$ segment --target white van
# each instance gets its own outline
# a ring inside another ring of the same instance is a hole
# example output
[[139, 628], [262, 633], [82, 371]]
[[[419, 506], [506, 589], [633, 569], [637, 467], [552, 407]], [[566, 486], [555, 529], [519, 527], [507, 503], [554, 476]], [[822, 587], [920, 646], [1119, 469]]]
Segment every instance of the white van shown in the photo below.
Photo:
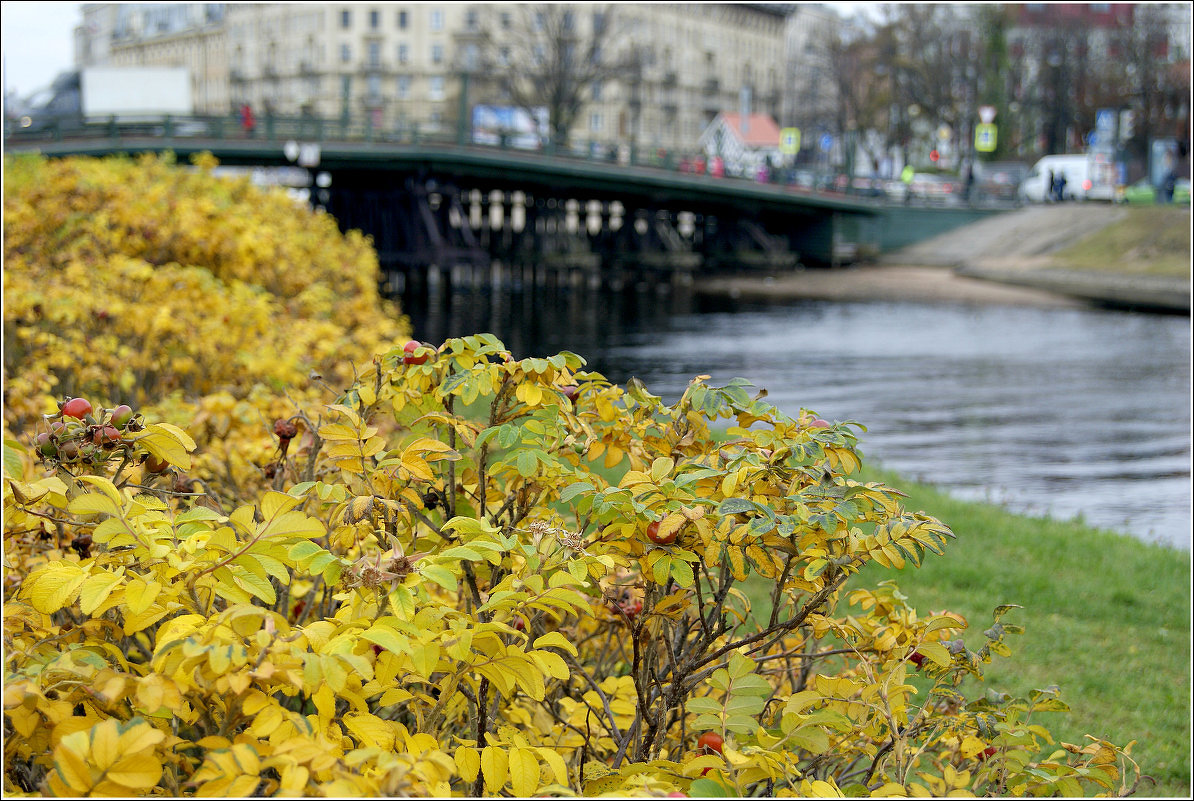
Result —
[[1022, 200], [1033, 202], [1043, 202], [1051, 199], [1049, 182], [1051, 175], [1057, 177], [1065, 175], [1064, 200], [1087, 200], [1087, 191], [1091, 188], [1090, 159], [1087, 154], [1047, 155], [1038, 161], [1021, 183], [1019, 193]]

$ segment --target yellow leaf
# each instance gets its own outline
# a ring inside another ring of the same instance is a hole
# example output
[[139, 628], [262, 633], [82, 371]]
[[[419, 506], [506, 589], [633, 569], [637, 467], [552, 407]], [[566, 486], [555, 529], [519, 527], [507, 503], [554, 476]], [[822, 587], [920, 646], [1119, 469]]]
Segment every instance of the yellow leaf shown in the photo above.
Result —
[[329, 685], [325, 683], [320, 686], [312, 695], [312, 699], [316, 706], [319, 717], [323, 720], [330, 720], [334, 718], [336, 701], [335, 694]]
[[187, 451], [193, 451], [196, 446], [192, 438], [181, 428], [171, 423], [163, 422], [152, 424], [147, 428], [158, 429], [170, 434], [181, 443]]
[[527, 748], [516, 748], [510, 752], [508, 762], [511, 783], [515, 796], [528, 797], [539, 787], [540, 771], [539, 764], [534, 752]]
[[101, 771], [105, 771], [115, 763], [119, 756], [119, 738], [118, 721], [112, 717], [92, 727], [91, 732], [90, 764]]
[[143, 447], [153, 455], [183, 470], [189, 470], [191, 466], [191, 461], [186, 449], [180, 440], [160, 424], [152, 424], [136, 438], [134, 442]]
[[480, 761], [486, 791], [491, 794], [495, 794], [505, 785], [508, 774], [508, 759], [506, 751], [494, 746], [485, 746], [482, 751]]
[[343, 722], [350, 732], [366, 747], [376, 747], [386, 751], [393, 750], [395, 737], [395, 731], [388, 722], [368, 713], [346, 713], [343, 718]]
[[263, 516], [267, 521], [294, 508], [301, 503], [304, 499], [275, 491], [269, 491], [261, 500], [261, 510]]
[[680, 512], [674, 512], [667, 515], [659, 524], [658, 533], [658, 537], [662, 538], [666, 537], [679, 530], [689, 522], [687, 516]]
[[118, 502], [114, 501], [104, 493], [87, 493], [71, 500], [67, 510], [74, 514], [105, 514], [115, 516], [120, 515], [121, 507]]
[[547, 747], [540, 747], [536, 749], [538, 754], [549, 766], [553, 772], [556, 783], [567, 786], [569, 782], [567, 767], [566, 763], [559, 753], [552, 749]]
[[88, 578], [83, 582], [80, 591], [80, 609], [84, 614], [91, 615], [108, 597], [114, 588], [124, 577], [120, 574], [115, 574], [104, 571]]
[[400, 464], [403, 471], [415, 479], [428, 482], [435, 481], [435, 475], [432, 471], [428, 463], [416, 454], [408, 451], [403, 453]]
[[457, 749], [454, 758], [460, 776], [468, 782], [474, 782], [480, 770], [481, 762], [480, 755], [476, 748], [468, 746], [462, 746]]
[[939, 643], [933, 643], [925, 642], [916, 648], [919, 652], [940, 666], [947, 667], [952, 664], [952, 656], [949, 650], [944, 646]]
[[549, 651], [533, 651], [528, 654], [542, 668], [544, 672], [556, 679], [565, 680], [569, 679], [570, 673], [569, 668], [561, 657], [554, 653]]
[[533, 648], [540, 649], [550, 647], [557, 647], [568, 652], [575, 657], [579, 654], [576, 646], [562, 634], [556, 630], [540, 637], [533, 642]]
[[987, 748], [987, 743], [972, 735], [967, 735], [963, 740], [959, 749], [963, 757], [969, 759], [974, 757]]
[[35, 571], [26, 580], [21, 593], [37, 611], [47, 614], [51, 614], [63, 608], [72, 601], [76, 592], [86, 577], [86, 573], [76, 564], [65, 562], [55, 562]]
[[101, 476], [95, 476], [87, 475], [79, 477], [82, 482], [89, 484], [97, 488], [119, 506], [123, 503], [119, 492], [111, 481]]
[[154, 754], [142, 752], [127, 756], [119, 760], [108, 770], [107, 779], [129, 788], [144, 790], [154, 787], [160, 779], [162, 774], [162, 765]]
[[91, 773], [87, 758], [88, 746], [87, 730], [67, 734], [59, 742], [58, 747], [54, 749], [53, 764], [67, 787], [77, 796], [85, 796], [93, 785]]
[[358, 395], [361, 401], [364, 406], [372, 406], [376, 401], [376, 394], [373, 386], [363, 382], [357, 384]]

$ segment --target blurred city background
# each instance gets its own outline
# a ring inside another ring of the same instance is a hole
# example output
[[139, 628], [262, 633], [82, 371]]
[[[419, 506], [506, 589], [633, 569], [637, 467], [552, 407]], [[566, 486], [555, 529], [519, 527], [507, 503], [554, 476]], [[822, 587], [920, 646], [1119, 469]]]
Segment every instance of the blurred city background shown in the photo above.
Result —
[[[906, 200], [948, 202], [971, 197], [971, 181], [986, 195], [1014, 197], [1029, 169], [1042, 155], [1087, 153], [1092, 167], [1068, 190], [1081, 198], [1085, 179], [1119, 196], [1137, 181], [1159, 189], [1167, 171], [1188, 179], [1191, 12], [1189, 4], [862, 4], [844, 14], [846, 4], [358, 4], [82, 3], [74, 33], [74, 68], [37, 92], [5, 95], [6, 134], [61, 135], [74, 121], [102, 118], [121, 108], [191, 117], [228, 117], [231, 131], [245, 125], [265, 130], [281, 117], [317, 120], [373, 138], [401, 141], [420, 137], [548, 151]], [[182, 81], [126, 72], [100, 68], [172, 68]]]

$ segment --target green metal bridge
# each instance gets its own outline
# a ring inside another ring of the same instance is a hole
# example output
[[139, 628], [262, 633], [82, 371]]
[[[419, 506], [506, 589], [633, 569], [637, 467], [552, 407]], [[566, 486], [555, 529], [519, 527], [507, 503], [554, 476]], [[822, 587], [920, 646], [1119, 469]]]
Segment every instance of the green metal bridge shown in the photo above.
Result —
[[334, 214], [343, 229], [357, 228], [372, 236], [384, 270], [406, 272], [467, 268], [484, 272], [493, 261], [583, 272], [599, 277], [624, 271], [680, 273], [791, 269], [798, 265], [833, 266], [867, 259], [999, 211], [995, 209], [893, 206], [877, 199], [679, 170], [678, 161], [658, 152], [617, 160], [462, 143], [463, 136], [435, 138], [410, 131], [385, 137], [373, 129], [310, 119], [268, 119], [250, 135], [228, 118], [198, 117], [109, 122], [33, 135], [17, 132], [5, 138], [6, 153], [35, 151], [49, 157], [173, 152], [181, 163], [202, 152], [210, 152], [225, 166], [306, 168], [310, 201]]

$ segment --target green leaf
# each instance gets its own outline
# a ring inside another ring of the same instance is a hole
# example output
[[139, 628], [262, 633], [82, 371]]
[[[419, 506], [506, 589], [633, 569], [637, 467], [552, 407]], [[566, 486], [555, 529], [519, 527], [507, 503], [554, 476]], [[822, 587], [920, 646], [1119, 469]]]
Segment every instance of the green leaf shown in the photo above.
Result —
[[714, 699], [704, 696], [698, 696], [688, 700], [685, 705], [687, 711], [696, 714], [719, 714], [722, 708], [720, 703]]
[[448, 568], [441, 565], [429, 564], [425, 564], [418, 571], [421, 575], [450, 591], [455, 591], [457, 588], [457, 578]]
[[585, 482], [577, 482], [566, 487], [560, 494], [559, 499], [562, 503], [570, 501], [577, 496], [587, 492], [591, 492], [595, 489], [592, 484]]
[[689, 791], [689, 795], [694, 798], [730, 798], [735, 797], [735, 794], [719, 782], [705, 778], [701, 778], [693, 781], [690, 786]]
[[679, 586], [683, 588], [688, 588], [694, 585], [695, 577], [692, 568], [688, 563], [680, 560], [673, 560], [671, 566], [671, 575]]
[[362, 638], [385, 649], [397, 654], [410, 653], [411, 641], [409, 637], [384, 624], [378, 623], [361, 634]]
[[23, 463], [19, 453], [25, 450], [23, 446], [15, 440], [5, 439], [3, 445], [3, 463], [4, 473], [13, 480], [20, 481], [23, 476]]
[[717, 509], [717, 513], [724, 516], [749, 512], [758, 510], [758, 505], [748, 499], [738, 498], [728, 498], [721, 502]]
[[516, 460], [516, 468], [520, 476], [524, 478], [529, 478], [535, 474], [538, 464], [538, 459], [535, 451], [529, 450], [525, 450], [520, 452]]

